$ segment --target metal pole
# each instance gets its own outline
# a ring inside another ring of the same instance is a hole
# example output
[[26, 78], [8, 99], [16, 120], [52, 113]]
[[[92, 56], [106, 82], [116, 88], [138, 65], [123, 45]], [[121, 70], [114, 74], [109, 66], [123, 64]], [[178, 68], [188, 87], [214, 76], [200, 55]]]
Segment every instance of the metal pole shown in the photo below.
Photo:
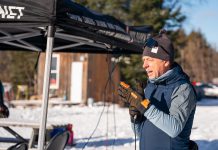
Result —
[[49, 90], [50, 81], [51, 63], [52, 57], [52, 53], [54, 38], [55, 30], [54, 26], [48, 26], [47, 43], [46, 50], [46, 54], [44, 74], [43, 92], [42, 98], [41, 117], [39, 132], [38, 145], [38, 150], [44, 150], [44, 146], [45, 138], [47, 116], [48, 108]]

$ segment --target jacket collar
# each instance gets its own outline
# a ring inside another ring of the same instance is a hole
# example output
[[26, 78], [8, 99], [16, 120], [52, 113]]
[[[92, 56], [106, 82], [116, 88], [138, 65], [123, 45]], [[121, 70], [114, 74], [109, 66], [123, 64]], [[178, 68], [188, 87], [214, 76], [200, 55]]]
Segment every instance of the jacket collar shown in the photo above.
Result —
[[176, 63], [174, 63], [172, 69], [169, 70], [160, 76], [160, 77], [152, 79], [149, 79], [148, 82], [155, 84], [170, 84], [175, 82], [179, 80], [189, 80], [189, 76], [188, 78], [187, 74], [184, 73], [180, 65]]

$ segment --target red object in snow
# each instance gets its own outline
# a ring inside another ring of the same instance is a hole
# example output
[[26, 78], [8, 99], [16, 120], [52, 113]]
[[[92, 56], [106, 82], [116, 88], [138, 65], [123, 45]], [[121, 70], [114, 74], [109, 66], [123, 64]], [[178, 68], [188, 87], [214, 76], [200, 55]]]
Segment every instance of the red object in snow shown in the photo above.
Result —
[[68, 124], [67, 127], [66, 127], [69, 133], [69, 137], [67, 145], [68, 144], [69, 145], [73, 145], [74, 141], [74, 134], [73, 129], [72, 131], [73, 125], [72, 124]]

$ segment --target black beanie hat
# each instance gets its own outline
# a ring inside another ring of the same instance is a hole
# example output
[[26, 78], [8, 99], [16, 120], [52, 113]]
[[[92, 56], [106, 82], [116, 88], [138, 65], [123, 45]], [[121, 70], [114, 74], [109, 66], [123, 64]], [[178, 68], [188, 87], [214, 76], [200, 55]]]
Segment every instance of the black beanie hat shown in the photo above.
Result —
[[159, 35], [156, 36], [152, 38], [148, 38], [146, 41], [143, 53], [143, 56], [149, 56], [155, 58], [172, 62], [174, 61], [174, 50], [173, 45], [170, 39], [167, 37], [166, 32], [165, 30], [161, 30], [159, 34]]

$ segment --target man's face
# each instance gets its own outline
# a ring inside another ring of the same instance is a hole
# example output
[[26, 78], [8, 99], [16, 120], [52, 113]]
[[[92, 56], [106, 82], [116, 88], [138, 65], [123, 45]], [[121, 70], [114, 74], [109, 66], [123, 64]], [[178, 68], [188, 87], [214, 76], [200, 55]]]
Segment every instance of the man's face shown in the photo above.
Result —
[[148, 56], [143, 56], [143, 67], [146, 71], [149, 79], [153, 79], [159, 77], [171, 68], [169, 66], [169, 61], [165, 61], [157, 58], [153, 58]]

